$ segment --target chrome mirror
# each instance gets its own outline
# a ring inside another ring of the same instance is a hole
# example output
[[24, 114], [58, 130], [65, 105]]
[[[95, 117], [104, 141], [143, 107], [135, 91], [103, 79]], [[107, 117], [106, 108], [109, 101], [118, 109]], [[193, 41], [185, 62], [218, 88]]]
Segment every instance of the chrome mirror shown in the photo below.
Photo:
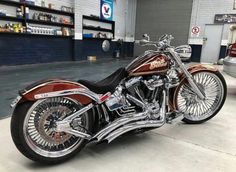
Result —
[[139, 44], [142, 46], [144, 46], [148, 44], [148, 40], [144, 39], [143, 39], [139, 41]]
[[149, 41], [150, 41], [150, 36], [148, 34], [144, 34], [143, 37], [144, 38], [148, 39], [146, 40]]
[[102, 48], [104, 52], [108, 52], [110, 49], [110, 42], [108, 40], [104, 40], [102, 44]]

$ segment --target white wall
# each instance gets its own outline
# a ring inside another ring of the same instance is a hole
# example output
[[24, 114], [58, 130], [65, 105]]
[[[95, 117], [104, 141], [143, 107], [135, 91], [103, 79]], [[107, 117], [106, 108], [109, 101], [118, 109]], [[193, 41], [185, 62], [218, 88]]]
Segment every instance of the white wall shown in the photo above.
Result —
[[100, 1], [96, 0], [74, 0], [75, 2], [75, 35], [75, 39], [81, 40], [82, 38], [82, 16], [85, 15], [94, 15], [99, 16], [100, 14], [100, 10], [99, 12], [100, 6]]
[[[193, 5], [191, 21], [189, 37], [189, 42], [193, 44], [202, 44], [202, 39], [204, 35], [205, 25], [208, 24], [214, 24], [214, 20], [215, 14], [225, 14], [236, 13], [236, 10], [233, 10], [233, 0], [193, 0]], [[231, 24], [224, 24], [224, 28], [222, 36], [222, 45], [226, 45], [227, 43], [229, 32], [229, 28]], [[191, 30], [192, 26], [200, 26], [201, 30], [200, 34], [198, 38], [191, 37]]]
[[126, 31], [125, 40], [125, 41], [129, 42], [133, 42], [135, 40], [135, 36], [136, 20], [136, 14], [137, 4], [137, 0], [128, 0], [127, 13], [125, 18], [126, 24], [126, 28], [125, 33]]
[[[136, 8], [137, 0], [126, 0], [128, 1], [122, 0], [114, 0], [114, 8], [113, 19], [115, 22], [115, 39], [122, 39], [128, 42], [130, 41], [134, 41], [135, 26]], [[75, 39], [81, 40], [82, 38], [82, 31], [83, 33], [82, 26], [82, 16], [85, 15], [93, 15], [100, 16], [100, 0], [75, 0]]]

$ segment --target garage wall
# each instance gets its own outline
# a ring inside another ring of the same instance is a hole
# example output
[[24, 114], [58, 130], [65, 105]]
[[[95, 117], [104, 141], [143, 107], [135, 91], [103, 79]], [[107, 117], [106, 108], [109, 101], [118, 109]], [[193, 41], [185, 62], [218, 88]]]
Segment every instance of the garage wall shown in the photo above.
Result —
[[17, 36], [13, 35], [1, 35], [0, 38], [0, 66], [3, 65], [20, 65], [24, 64], [43, 63], [56, 62], [67, 61], [71, 61], [72, 59], [73, 53], [72, 49], [73, 45], [71, 38], [59, 38], [39, 36], [29, 36], [21, 35]]
[[[49, 38], [47, 36], [39, 37], [24, 35], [17, 35], [11, 36], [8, 40], [8, 36], [0, 36], [0, 65], [11, 65], [22, 64], [41, 63], [59, 61], [84, 60], [90, 55], [94, 55], [98, 57], [112, 57], [118, 48], [117, 43], [117, 39], [123, 39], [124, 43], [122, 44], [121, 53], [122, 56], [133, 56], [133, 49], [135, 29], [135, 21], [137, 0], [114, 0], [114, 12], [113, 19], [116, 23], [115, 30], [115, 40], [111, 41], [111, 50], [107, 53], [102, 51], [102, 40], [82, 40], [82, 15], [95, 15], [100, 16], [100, 0], [47, 0], [46, 3], [51, 3], [55, 4], [55, 8], [59, 10], [62, 5], [65, 6], [74, 7], [75, 11], [75, 39]], [[10, 14], [16, 16], [16, 8], [0, 5], [0, 9], [5, 9]], [[4, 21], [0, 21], [0, 24], [9, 23]], [[11, 44], [11, 47], [6, 46]], [[31, 52], [36, 52], [35, 54]]]
[[[173, 45], [187, 44], [188, 40], [190, 22], [191, 18], [192, 6], [192, 0], [182, 0], [178, 1], [168, 0], [150, 0], [146, 1], [142, 0], [137, 0], [137, 4], [136, 25], [135, 40], [141, 39], [143, 34], [146, 33], [150, 35], [151, 39], [155, 40], [163, 34], [172, 34], [175, 38]], [[135, 46], [135, 55], [138, 55], [143, 52], [146, 48], [138, 46]]]
[[[114, 0], [114, 10], [113, 21], [114, 19], [116, 25], [115, 28], [115, 39], [123, 39], [127, 42], [131, 42], [134, 41], [135, 25], [136, 10], [137, 0], [126, 0], [128, 1], [120, 0]], [[75, 18], [76, 22], [75, 31], [75, 39], [80, 40], [82, 40], [82, 16], [85, 15], [93, 15], [100, 16], [100, 1], [102, 0], [88, 0], [84, 1], [80, 0], [75, 0], [75, 14], [76, 12]]]
[[[231, 13], [235, 14], [236, 10], [233, 10], [233, 0], [217, 0], [217, 2], [213, 0], [193, 0], [193, 7], [191, 20], [189, 36], [189, 44], [191, 44], [195, 53], [194, 57], [193, 55], [193, 60], [196, 61], [200, 61], [202, 47], [205, 27], [206, 24], [214, 24], [214, 20], [215, 14], [231, 14]], [[219, 56], [219, 58], [223, 58], [225, 57], [226, 47], [228, 43], [229, 29], [231, 24], [224, 24], [223, 27], [222, 39], [221, 44], [221, 50]], [[199, 37], [192, 37], [191, 34], [191, 28], [194, 26], [199, 26], [200, 28], [200, 32]]]
[[[26, 64], [41, 63], [56, 62], [65, 61], [69, 61], [73, 60], [73, 39], [69, 38], [51, 37], [46, 36], [24, 35], [0, 35], [0, 66], [5, 65], [19, 65]], [[47, 3], [51, 3], [55, 4], [55, 9], [60, 9], [61, 5], [72, 7], [74, 6], [74, 0], [47, 0]], [[11, 7], [3, 5], [0, 5], [0, 10], [6, 10], [8, 14], [16, 16], [16, 7]], [[8, 21], [0, 21], [0, 25], [4, 24], [9, 23]], [[20, 0], [14, 0], [19, 1]]]
[[115, 39], [111, 41], [110, 40], [111, 48], [109, 52], [102, 52], [102, 42], [104, 41], [98, 40], [90, 40], [84, 39], [84, 41], [82, 37], [83, 32], [82, 25], [82, 21], [83, 15], [91, 15], [100, 16], [100, 4], [101, 0], [87, 0], [85, 1], [75, 0], [75, 14], [76, 12], [75, 19], [76, 22], [75, 27], [75, 43], [74, 52], [76, 60], [85, 60], [89, 56], [97, 56], [97, 58], [111, 57], [114, 56], [114, 52], [118, 49], [117, 42], [118, 39], [122, 39], [124, 41], [122, 45], [121, 56], [133, 56], [134, 35], [135, 33], [135, 24], [136, 10], [137, 0], [114, 0], [114, 8], [113, 19], [115, 22]]
[[[199, 38], [202, 39], [204, 35], [204, 31], [206, 23], [207, 24], [214, 24], [214, 20], [215, 14], [225, 14], [230, 13], [228, 14], [235, 13], [236, 13], [236, 10], [233, 10], [233, 0], [217, 0], [217, 4], [215, 0], [193, 0], [193, 8], [191, 20], [191, 27], [194, 26], [200, 26], [201, 28], [201, 30]], [[228, 32], [230, 25], [231, 24], [225, 24], [224, 26], [224, 30], [222, 40], [228, 40], [228, 36], [229, 32]], [[195, 39], [199, 39], [197, 38], [192, 38], [191, 35], [191, 31], [189, 34], [190, 38]]]

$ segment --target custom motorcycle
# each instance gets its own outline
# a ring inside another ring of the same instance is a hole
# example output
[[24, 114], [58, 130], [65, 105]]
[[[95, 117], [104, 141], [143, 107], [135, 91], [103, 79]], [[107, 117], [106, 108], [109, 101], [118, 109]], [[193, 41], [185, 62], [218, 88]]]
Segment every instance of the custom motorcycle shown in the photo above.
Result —
[[191, 56], [191, 47], [186, 45], [175, 48], [170, 45], [170, 41], [174, 38], [170, 35], [164, 35], [156, 42], [150, 41], [149, 36], [144, 34], [144, 39], [138, 42], [143, 46], [155, 46], [157, 50], [150, 50], [135, 59], [125, 68], [121, 68], [106, 78], [96, 83], [84, 80], [80, 80], [77, 82], [67, 80], [55, 79], [40, 81], [29, 86], [23, 90], [19, 91], [19, 95], [12, 104], [14, 111], [11, 122], [11, 132], [14, 143], [20, 152], [27, 157], [32, 160], [43, 163], [59, 163], [72, 157], [81, 150], [84, 146], [90, 142], [110, 142], [122, 135], [126, 133], [136, 133], [143, 132], [161, 127], [166, 124], [179, 117], [186, 123], [191, 124], [199, 124], [207, 121], [216, 115], [220, 110], [224, 104], [227, 92], [226, 83], [220, 72], [212, 66], [199, 64], [187, 68], [181, 61], [181, 57]]

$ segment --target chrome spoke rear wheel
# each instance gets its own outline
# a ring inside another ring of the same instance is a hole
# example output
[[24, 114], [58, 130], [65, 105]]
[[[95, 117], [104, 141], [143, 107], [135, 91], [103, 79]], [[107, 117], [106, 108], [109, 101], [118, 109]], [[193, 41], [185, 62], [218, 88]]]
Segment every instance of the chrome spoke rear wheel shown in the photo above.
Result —
[[191, 121], [203, 121], [215, 115], [216, 111], [217, 111], [221, 108], [226, 92], [225, 94], [225, 89], [223, 84], [221, 80], [215, 73], [207, 72], [200, 72], [193, 75], [194, 79], [200, 90], [204, 93], [205, 97], [205, 99], [200, 99], [196, 94], [189, 84], [187, 82], [181, 85], [177, 97], [177, 106], [178, 110], [184, 114], [184, 118]]
[[[56, 132], [56, 122], [62, 120], [69, 115], [77, 111], [81, 108], [81, 105], [72, 99], [60, 97], [55, 97], [57, 98], [52, 98], [36, 101], [29, 110], [25, 118], [23, 131], [24, 137], [28, 146], [36, 153], [40, 155], [45, 157], [56, 158], [65, 156], [69, 154], [78, 148], [83, 141], [84, 140], [73, 135], [63, 132]], [[88, 123], [86, 117], [86, 112], [82, 117], [76, 120], [77, 124], [76, 129], [82, 132], [86, 132], [85, 127], [86, 129]]]

